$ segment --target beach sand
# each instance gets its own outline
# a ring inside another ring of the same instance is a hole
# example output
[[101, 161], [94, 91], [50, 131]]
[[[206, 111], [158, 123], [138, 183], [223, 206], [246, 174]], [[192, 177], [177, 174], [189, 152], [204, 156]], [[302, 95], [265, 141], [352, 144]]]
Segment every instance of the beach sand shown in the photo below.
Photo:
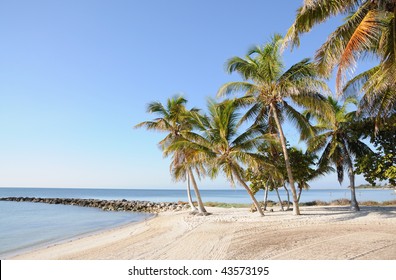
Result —
[[342, 259], [396, 260], [396, 207], [363, 207], [359, 213], [350, 212], [347, 207], [301, 207], [302, 216], [293, 216], [291, 211], [283, 212], [276, 209], [272, 212], [266, 212], [266, 216], [262, 217], [245, 209], [237, 208], [208, 208], [212, 215], [203, 217], [191, 215], [186, 211], [161, 213], [155, 218], [139, 223], [124, 226], [59, 244], [53, 245], [14, 257], [14, 259], [35, 260], [39, 259], [44, 260], [54, 259], [97, 260], [149, 259], [162, 260], [218, 259], [222, 260], [233, 259], [272, 259], [329, 260]]

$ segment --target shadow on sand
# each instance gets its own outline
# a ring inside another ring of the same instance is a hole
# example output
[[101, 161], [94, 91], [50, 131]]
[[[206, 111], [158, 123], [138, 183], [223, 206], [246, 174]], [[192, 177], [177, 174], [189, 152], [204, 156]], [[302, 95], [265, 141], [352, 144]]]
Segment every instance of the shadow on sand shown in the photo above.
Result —
[[[367, 216], [373, 213], [377, 214], [386, 219], [389, 218], [396, 218], [396, 206], [360, 206], [360, 211], [355, 212], [351, 210], [348, 206], [328, 206], [320, 208], [327, 211], [323, 213], [310, 213], [310, 209], [305, 209], [301, 211], [303, 216], [333, 216], [338, 221], [344, 221], [351, 220]], [[317, 208], [311, 210], [313, 211], [317, 210]]]

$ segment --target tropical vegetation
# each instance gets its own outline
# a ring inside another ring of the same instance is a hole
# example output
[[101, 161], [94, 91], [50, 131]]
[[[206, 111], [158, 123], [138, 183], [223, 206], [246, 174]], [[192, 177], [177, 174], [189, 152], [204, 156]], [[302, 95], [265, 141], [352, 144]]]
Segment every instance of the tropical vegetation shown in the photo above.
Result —
[[288, 153], [287, 148], [287, 141], [285, 137], [282, 124], [285, 119], [290, 120], [300, 132], [303, 139], [313, 135], [313, 131], [303, 115], [293, 107], [293, 103], [300, 106], [309, 108], [314, 111], [318, 111], [327, 104], [323, 103], [324, 98], [320, 93], [328, 90], [326, 84], [317, 76], [316, 67], [309, 59], [305, 59], [285, 70], [280, 51], [280, 49], [283, 43], [283, 39], [280, 35], [276, 34], [269, 43], [262, 46], [257, 46], [248, 51], [245, 58], [235, 57], [231, 58], [227, 63], [227, 70], [229, 73], [236, 72], [240, 74], [244, 81], [238, 82], [230, 82], [222, 86], [218, 92], [218, 96], [228, 95], [233, 92], [244, 92], [246, 97], [245, 101], [246, 105], [252, 105], [246, 114], [245, 119], [255, 118], [254, 123], [264, 123], [270, 127], [269, 129], [277, 134], [281, 145], [290, 188], [293, 196], [293, 208], [294, 214], [299, 215], [298, 199]]
[[[287, 32], [285, 45], [299, 46], [301, 34], [308, 32], [316, 25], [321, 23], [336, 15], [342, 15], [346, 16], [344, 23], [334, 31], [317, 51], [315, 57], [319, 73], [327, 77], [331, 75], [334, 68], [338, 68], [336, 76], [338, 94], [362, 92], [363, 96], [360, 103], [360, 111], [364, 113], [366, 117], [374, 117], [377, 131], [382, 124], [382, 120], [390, 117], [395, 113], [396, 103], [396, 50], [396, 0], [334, 0], [330, 1], [324, 0], [305, 0], [303, 5], [297, 12], [296, 18], [293, 24]], [[369, 55], [376, 57], [380, 61], [378, 65], [358, 75], [347, 82], [347, 71], [353, 72], [359, 60]]]
[[[359, 205], [355, 193], [355, 174], [363, 174], [367, 181], [374, 185], [380, 180], [394, 185], [396, 181], [395, 137], [396, 133], [396, 0], [306, 0], [297, 12], [295, 20], [284, 38], [276, 33], [267, 44], [251, 47], [243, 57], [234, 56], [226, 62], [226, 72], [239, 74], [241, 80], [226, 83], [219, 88], [217, 96], [224, 99], [220, 102], [210, 101], [206, 111], [193, 108], [189, 110], [185, 107], [187, 100], [180, 96], [168, 100], [166, 106], [158, 102], [148, 104], [148, 112], [157, 114], [159, 118], [141, 123], [135, 126], [168, 133], [159, 143], [164, 155], [172, 158], [170, 169], [173, 179], [188, 181], [187, 190], [192, 182], [198, 202], [198, 212], [206, 213], [195, 178], [205, 176], [213, 178], [221, 173], [233, 184], [239, 184], [245, 189], [258, 213], [264, 215], [262, 207], [254, 195], [260, 189], [265, 190], [264, 205], [265, 211], [268, 192], [282, 188], [292, 193], [293, 214], [300, 215], [299, 202], [302, 190], [309, 188], [309, 181], [335, 170], [340, 184], [347, 172], [351, 194], [350, 205], [352, 210], [359, 211]], [[301, 34], [309, 32], [314, 26], [338, 15], [343, 15], [345, 20], [328, 38], [316, 52], [313, 60], [306, 58], [286, 69], [282, 58], [282, 50], [287, 47], [299, 47]], [[353, 72], [359, 61], [369, 56], [376, 57], [377, 65], [355, 76], [346, 76], [347, 71]], [[299, 139], [306, 143], [306, 151], [290, 146], [285, 136], [285, 127], [291, 127], [298, 132]], [[336, 96], [331, 93], [324, 79], [330, 78], [336, 69]], [[231, 99], [230, 94], [242, 94]], [[195, 206], [189, 198], [193, 211]], [[374, 150], [369, 149], [368, 141]]]
[[[308, 139], [308, 151], [314, 152], [319, 151], [323, 151], [318, 163], [320, 167], [326, 168], [330, 163], [334, 165], [336, 169], [338, 180], [341, 184], [344, 178], [344, 171], [347, 170], [349, 179], [351, 195], [351, 210], [359, 211], [358, 203], [356, 199], [355, 188], [355, 174], [353, 162], [355, 156], [362, 156], [371, 153], [371, 149], [355, 135], [352, 127], [356, 121], [356, 111], [348, 112], [347, 108], [349, 104], [356, 104], [357, 100], [352, 97], [347, 98], [342, 105], [336, 100], [329, 96], [327, 102], [331, 105], [330, 112], [326, 112], [324, 108], [321, 112], [306, 111], [308, 115], [314, 117], [317, 121], [316, 129], [317, 133], [314, 137]], [[333, 114], [334, 118], [328, 118], [328, 114]]]
[[[363, 136], [365, 138], [369, 138], [371, 143], [374, 147], [375, 151], [371, 153], [367, 153], [357, 157], [355, 162], [356, 166], [356, 174], [363, 174], [366, 181], [370, 183], [371, 186], [375, 186], [379, 182], [383, 181], [387, 182], [391, 185], [396, 186], [396, 115], [392, 119], [388, 120], [381, 130], [376, 133], [367, 129], [358, 128], [359, 133], [366, 132]], [[365, 121], [362, 126], [371, 127], [372, 125], [370, 121]]]
[[180, 149], [185, 149], [190, 150], [197, 154], [201, 163], [205, 164], [208, 170], [208, 174], [213, 178], [217, 176], [219, 172], [222, 172], [233, 186], [236, 182], [244, 187], [260, 215], [264, 215], [262, 210], [252, 192], [246, 183], [244, 166], [267, 165], [270, 169], [272, 166], [265, 162], [258, 154], [254, 152], [256, 148], [263, 139], [260, 135], [260, 126], [254, 125], [241, 133], [238, 130], [238, 102], [234, 100], [227, 100], [221, 103], [210, 102], [208, 106], [208, 115], [200, 115], [196, 114], [195, 125], [198, 132], [190, 132], [182, 133], [183, 137], [174, 142], [170, 147], [171, 150], [176, 151]]

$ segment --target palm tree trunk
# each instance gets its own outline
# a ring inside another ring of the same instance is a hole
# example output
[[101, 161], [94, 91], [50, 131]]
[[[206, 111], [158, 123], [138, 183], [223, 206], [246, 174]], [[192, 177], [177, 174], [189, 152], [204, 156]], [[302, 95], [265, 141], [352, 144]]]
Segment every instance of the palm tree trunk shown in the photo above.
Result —
[[349, 165], [349, 170], [348, 170], [350, 182], [351, 196], [351, 206], [350, 204], [351, 210], [356, 211], [360, 211], [360, 209], [356, 198], [355, 187], [355, 177], [353, 169], [353, 166]]
[[286, 192], [287, 196], [287, 209], [285, 210], [289, 210], [290, 208], [290, 198], [289, 191], [286, 186], [287, 185], [283, 185], [284, 188]]
[[282, 211], [284, 211], [283, 202], [281, 198], [279, 193], [278, 188], [275, 188], [275, 190], [277, 194], [278, 198], [281, 208]]
[[264, 208], [263, 210], [265, 211], [267, 207], [268, 199], [269, 187], [267, 186], [265, 187], [264, 202]]
[[270, 106], [273, 112], [274, 117], [278, 130], [284, 156], [289, 182], [291, 188], [293, 199], [293, 214], [296, 215], [300, 215], [300, 212], [298, 202], [297, 195], [294, 183], [294, 181], [290, 164], [290, 162], [287, 150], [286, 141], [283, 131], [282, 127], [279, 120], [275, 105], [271, 102]]
[[191, 195], [190, 182], [190, 177], [188, 173], [187, 175], [187, 191], [188, 201], [192, 212], [198, 211], [197, 210], [197, 209], [193, 203]]
[[301, 195], [302, 191], [302, 188], [299, 188], [298, 199], [298, 203], [300, 200]]
[[255, 197], [248, 186], [246, 184], [242, 179], [236, 170], [233, 167], [232, 172], [233, 174], [238, 181], [245, 189], [247, 191], [255, 206], [257, 211], [258, 211], [261, 216], [264, 216], [264, 213], [261, 208]]
[[199, 213], [203, 214], [207, 213], [207, 212], [202, 201], [198, 187], [193, 174], [191, 168], [188, 168], [188, 173], [190, 178], [193, 185], [194, 191], [195, 192], [198, 204], [198, 207]]
[[346, 157], [348, 168], [348, 173], [350, 182], [351, 198], [351, 205], [350, 203], [351, 210], [356, 211], [360, 211], [360, 209], [356, 198], [355, 189], [355, 176], [353, 168], [353, 165], [350, 154], [349, 154], [345, 144], [341, 146], [343, 147], [342, 148]]

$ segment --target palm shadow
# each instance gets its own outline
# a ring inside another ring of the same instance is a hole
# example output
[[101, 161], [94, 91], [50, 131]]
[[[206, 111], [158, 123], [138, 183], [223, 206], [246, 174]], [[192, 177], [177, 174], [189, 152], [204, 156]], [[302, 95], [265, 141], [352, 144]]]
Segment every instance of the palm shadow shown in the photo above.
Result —
[[302, 215], [311, 216], [327, 216], [331, 217], [331, 216], [335, 217], [335, 221], [344, 221], [351, 220], [367, 216], [370, 214], [375, 213], [379, 215], [382, 218], [388, 219], [389, 218], [396, 218], [396, 206], [360, 206], [360, 211], [353, 211], [347, 206], [329, 206], [321, 208], [322, 209], [327, 210], [323, 213], [309, 213], [309, 210], [316, 210], [314, 209], [308, 209], [303, 211]]

